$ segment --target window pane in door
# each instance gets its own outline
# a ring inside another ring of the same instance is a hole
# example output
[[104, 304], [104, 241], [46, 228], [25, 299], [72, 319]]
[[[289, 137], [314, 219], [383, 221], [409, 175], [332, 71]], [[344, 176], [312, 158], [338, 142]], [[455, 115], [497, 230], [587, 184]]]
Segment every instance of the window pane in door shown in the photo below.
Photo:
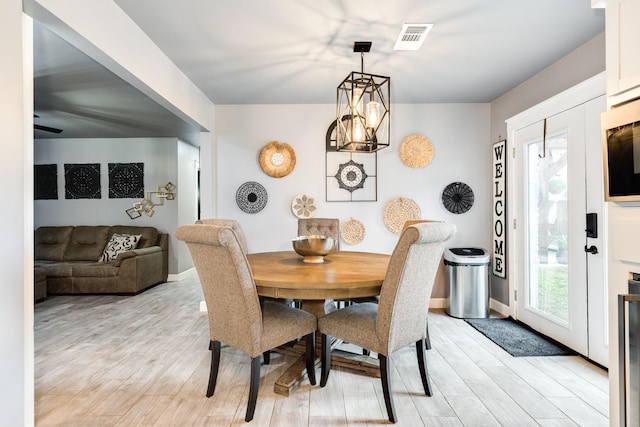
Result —
[[528, 222], [527, 226], [528, 248], [528, 308], [567, 324], [569, 319], [568, 264], [567, 252], [568, 244], [568, 217], [567, 154], [567, 133], [547, 137], [545, 150], [541, 139], [528, 145], [527, 159], [528, 163]]

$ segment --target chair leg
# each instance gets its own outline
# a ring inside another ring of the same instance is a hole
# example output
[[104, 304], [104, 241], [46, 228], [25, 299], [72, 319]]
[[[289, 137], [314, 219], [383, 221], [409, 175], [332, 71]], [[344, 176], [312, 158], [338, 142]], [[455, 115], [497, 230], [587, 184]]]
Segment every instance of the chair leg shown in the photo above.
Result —
[[263, 364], [265, 365], [269, 365], [270, 363], [270, 358], [271, 352], [272, 351], [268, 350], [263, 353]]
[[326, 385], [328, 377], [330, 372], [331, 362], [331, 354], [330, 341], [326, 334], [321, 334], [321, 377], [320, 386], [323, 387]]
[[211, 359], [210, 375], [209, 380], [206, 396], [210, 397], [214, 395], [216, 385], [219, 366], [220, 359], [221, 343], [217, 341], [210, 340], [209, 348], [212, 352]]
[[247, 423], [253, 419], [255, 410], [259, 386], [260, 380], [260, 356], [251, 359], [251, 371], [250, 386], [249, 395], [245, 420]]
[[308, 377], [311, 385], [316, 385], [315, 364], [315, 331], [306, 336], [306, 368]]
[[429, 332], [428, 320], [427, 319], [426, 332], [425, 345], [427, 350], [431, 350], [431, 346]]
[[381, 378], [384, 398], [388, 416], [388, 418], [392, 423], [396, 423], [397, 419], [395, 412], [394, 405], [391, 393], [390, 386], [389, 358], [379, 353], [380, 368]]
[[419, 368], [424, 390], [427, 396], [432, 396], [432, 389], [428, 373], [426, 362], [426, 356], [423, 339], [416, 342], [416, 349]]

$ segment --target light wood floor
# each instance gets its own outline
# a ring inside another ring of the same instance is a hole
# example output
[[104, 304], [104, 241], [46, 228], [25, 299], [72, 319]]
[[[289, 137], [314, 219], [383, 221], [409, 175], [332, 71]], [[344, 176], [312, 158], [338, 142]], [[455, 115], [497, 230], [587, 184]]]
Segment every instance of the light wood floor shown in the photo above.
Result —
[[[35, 306], [35, 418], [37, 426], [219, 426], [244, 425], [250, 365], [248, 355], [224, 346], [216, 396], [205, 398], [210, 358], [206, 313], [198, 312], [202, 295], [195, 273], [186, 279], [158, 286], [134, 297], [102, 296], [53, 297]], [[463, 321], [435, 310], [430, 317], [430, 332], [433, 349], [427, 352], [429, 370], [434, 388], [434, 396], [428, 397], [423, 394], [413, 345], [392, 355], [392, 387], [400, 426], [608, 426], [608, 373], [579, 357], [513, 358]], [[333, 368], [326, 388], [312, 386], [306, 381], [288, 398], [273, 393], [274, 381], [292, 361], [291, 357], [273, 353], [270, 366], [263, 366], [255, 418], [248, 426], [367, 426], [387, 423], [380, 380]]]

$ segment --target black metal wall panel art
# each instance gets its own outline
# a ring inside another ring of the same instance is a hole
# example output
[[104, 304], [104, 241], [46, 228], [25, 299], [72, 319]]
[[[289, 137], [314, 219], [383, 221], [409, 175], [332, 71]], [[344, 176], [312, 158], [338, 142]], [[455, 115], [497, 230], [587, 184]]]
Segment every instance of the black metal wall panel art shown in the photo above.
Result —
[[57, 168], [57, 164], [46, 164], [42, 165], [34, 165], [34, 200], [47, 200], [58, 199]]
[[65, 174], [65, 199], [101, 199], [100, 166], [99, 162], [89, 164], [64, 164]]
[[109, 198], [144, 198], [144, 163], [108, 163], [109, 183]]

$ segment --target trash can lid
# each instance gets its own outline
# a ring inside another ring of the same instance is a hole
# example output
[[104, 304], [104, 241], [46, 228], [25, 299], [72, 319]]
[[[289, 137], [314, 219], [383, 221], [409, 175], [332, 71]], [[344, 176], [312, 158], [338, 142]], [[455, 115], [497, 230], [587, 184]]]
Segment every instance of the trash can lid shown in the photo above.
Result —
[[472, 247], [468, 247], [466, 248], [449, 248], [445, 250], [444, 259], [451, 262], [470, 265], [483, 265], [489, 263], [489, 254], [485, 249]]
[[480, 248], [450, 248], [451, 252], [456, 255], [460, 256], [475, 257], [479, 256], [483, 256], [487, 253], [484, 249]]

